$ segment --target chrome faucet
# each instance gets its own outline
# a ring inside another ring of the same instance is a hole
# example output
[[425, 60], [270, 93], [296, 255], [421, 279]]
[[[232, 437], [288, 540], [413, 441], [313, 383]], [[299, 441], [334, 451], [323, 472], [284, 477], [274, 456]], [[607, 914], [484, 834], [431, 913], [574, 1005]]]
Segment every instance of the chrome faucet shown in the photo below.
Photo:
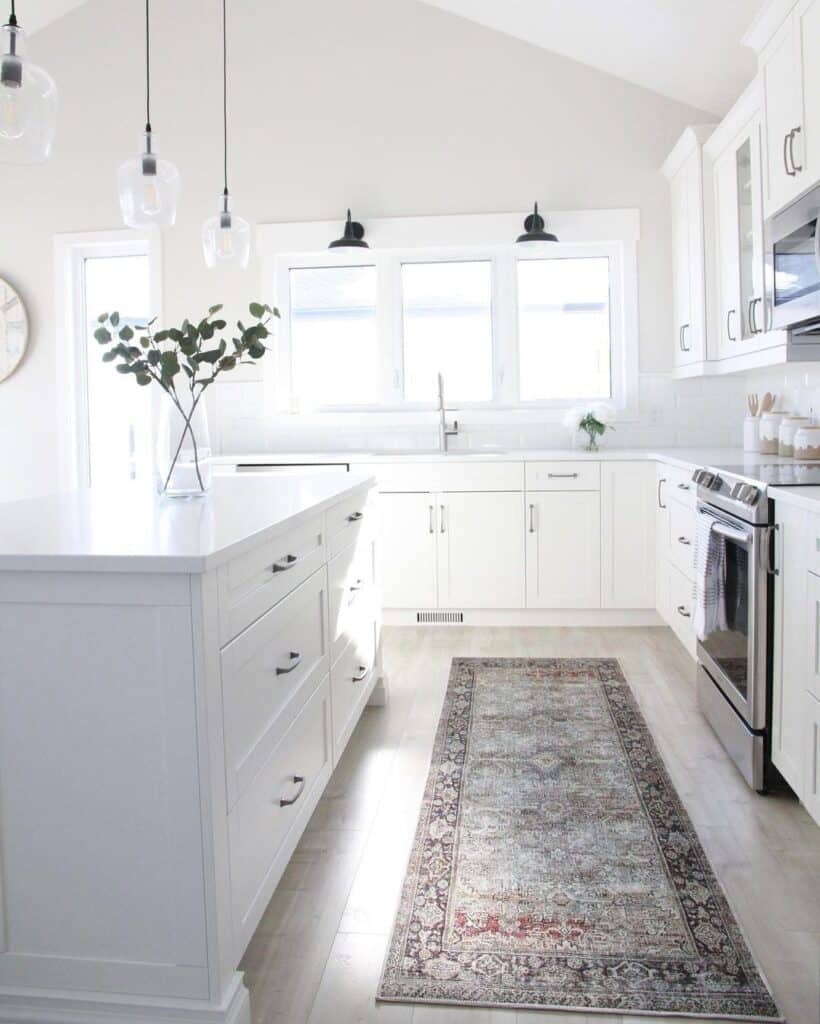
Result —
[[454, 419], [451, 425], [447, 424], [444, 394], [444, 383], [442, 374], [438, 373], [438, 402], [439, 424], [439, 447], [440, 451], [446, 453], [448, 450], [448, 438], [457, 436], [459, 432], [458, 421]]

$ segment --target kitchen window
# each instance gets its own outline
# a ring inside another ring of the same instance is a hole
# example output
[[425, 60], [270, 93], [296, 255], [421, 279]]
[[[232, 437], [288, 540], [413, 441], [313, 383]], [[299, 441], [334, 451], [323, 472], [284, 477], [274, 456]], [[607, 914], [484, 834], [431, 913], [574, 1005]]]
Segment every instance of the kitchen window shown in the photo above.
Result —
[[586, 401], [609, 400], [627, 419], [636, 408], [638, 369], [637, 267], [637, 211], [602, 211], [578, 215], [577, 235], [591, 234], [607, 240], [573, 238], [571, 228], [558, 231], [560, 242], [531, 247], [509, 243], [519, 225], [512, 215], [426, 218], [371, 223], [367, 230], [371, 249], [321, 251], [316, 244], [334, 236], [335, 224], [271, 225], [260, 229], [263, 275], [282, 314], [273, 343], [278, 357], [265, 367], [275, 412], [328, 414], [426, 411], [436, 406], [438, 373], [443, 375], [447, 406], [497, 421], [521, 411], [546, 421], [560, 417], [567, 407]]

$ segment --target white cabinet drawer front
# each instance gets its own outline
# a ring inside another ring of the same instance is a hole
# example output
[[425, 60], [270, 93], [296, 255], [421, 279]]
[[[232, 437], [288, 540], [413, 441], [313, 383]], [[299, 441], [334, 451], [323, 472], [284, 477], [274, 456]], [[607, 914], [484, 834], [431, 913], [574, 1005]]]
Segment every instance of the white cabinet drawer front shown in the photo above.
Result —
[[330, 613], [329, 632], [331, 640], [331, 660], [335, 661], [351, 640], [358, 639], [360, 633], [375, 616], [376, 609], [375, 572], [375, 546], [372, 537], [360, 538], [360, 543], [349, 547], [330, 562], [328, 569], [329, 604]]
[[820, 826], [820, 701], [807, 691], [805, 695], [804, 734], [804, 768], [803, 777], [804, 787], [801, 799], [816, 823]]
[[693, 470], [667, 465], [663, 465], [664, 475], [667, 479], [667, 483], [662, 489], [663, 503], [677, 502], [694, 508], [696, 501], [696, 486], [692, 480]]
[[807, 548], [806, 553], [808, 561], [808, 567], [809, 571], [820, 576], [820, 516], [816, 516], [812, 514], [808, 514], [808, 519], [806, 532], [807, 540]]
[[576, 462], [562, 462], [528, 463], [526, 467], [526, 490], [555, 490], [559, 491], [574, 490], [600, 490], [600, 462], [578, 461]]
[[692, 581], [671, 564], [669, 570], [669, 597], [671, 617], [670, 624], [686, 648], [694, 655], [696, 640], [694, 629], [694, 598]]
[[820, 701], [820, 576], [810, 571], [807, 583], [808, 591], [807, 626], [806, 633], [808, 642], [807, 647], [807, 687], [816, 699]]
[[320, 567], [326, 561], [323, 516], [317, 516], [304, 525], [291, 530], [221, 567], [218, 572], [220, 644], [224, 645], [262, 615]]
[[326, 570], [322, 568], [278, 605], [272, 609], [221, 652], [223, 708], [228, 794], [231, 807], [246, 789], [296, 714], [329, 668], [329, 648], [326, 618]]
[[231, 885], [235, 930], [240, 951], [268, 901], [278, 878], [271, 877], [276, 863], [276, 856], [292, 829], [301, 830], [315, 801], [317, 786], [320, 791], [329, 776], [331, 760], [330, 731], [330, 696], [327, 679], [316, 690], [242, 798], [228, 816]]
[[669, 508], [669, 553], [673, 565], [691, 580], [695, 578], [695, 545], [696, 513], [689, 505], [683, 505], [678, 502], [672, 502]]
[[357, 543], [359, 537], [368, 534], [372, 535], [375, 529], [376, 504], [377, 496], [375, 489], [363, 489], [327, 511], [327, 532], [330, 558], [351, 545]]
[[503, 491], [519, 491], [524, 489], [524, 466], [521, 461], [501, 462], [484, 462], [476, 459], [459, 461], [454, 454], [445, 461], [422, 463], [413, 462], [382, 464], [372, 467], [379, 482], [379, 490], [386, 493], [423, 492]]
[[334, 764], [338, 762], [345, 745], [357, 721], [369, 693], [376, 659], [376, 621], [372, 619], [360, 630], [356, 639], [349, 644], [331, 669], [331, 681]]

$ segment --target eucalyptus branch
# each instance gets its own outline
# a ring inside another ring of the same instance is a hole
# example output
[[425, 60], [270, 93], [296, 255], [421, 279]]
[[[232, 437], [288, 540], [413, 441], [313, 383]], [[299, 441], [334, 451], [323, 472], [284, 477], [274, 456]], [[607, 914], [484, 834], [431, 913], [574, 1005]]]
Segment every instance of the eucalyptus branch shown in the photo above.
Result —
[[[228, 325], [218, 315], [223, 306], [213, 305], [196, 325], [186, 318], [180, 326], [154, 332], [154, 319], [141, 326], [122, 322], [118, 312], [100, 314], [93, 336], [104, 349], [103, 362], [116, 362], [117, 373], [132, 375], [139, 386], [160, 385], [184, 420], [181, 435], [163, 490], [167, 489], [186, 436], [190, 436], [198, 481], [202, 489], [199, 455], [192, 425], [193, 414], [208, 387], [223, 373], [233, 371], [237, 366], [255, 363], [269, 351], [264, 342], [270, 336], [269, 323], [280, 316], [278, 309], [255, 301], [248, 308], [254, 322], [246, 327], [241, 320], [236, 322], [236, 332], [229, 344], [224, 336], [214, 340]], [[180, 380], [187, 384], [187, 392], [190, 396], [190, 409], [186, 412], [177, 385]], [[202, 372], [210, 368], [208, 376]], [[212, 341], [213, 347], [205, 348]]]

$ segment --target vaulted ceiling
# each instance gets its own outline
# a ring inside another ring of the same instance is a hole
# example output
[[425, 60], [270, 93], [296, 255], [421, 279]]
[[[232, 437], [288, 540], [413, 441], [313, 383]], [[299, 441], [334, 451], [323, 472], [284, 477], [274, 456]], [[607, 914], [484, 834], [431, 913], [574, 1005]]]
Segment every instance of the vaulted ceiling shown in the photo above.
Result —
[[[741, 46], [740, 39], [760, 8], [764, 0], [585, 0], [573, 3], [566, 0], [420, 0], [428, 4], [583, 63], [697, 108], [722, 116], [755, 73], [753, 53]], [[18, 18], [25, 29], [33, 33], [87, 0], [18, 0]]]
[[763, 0], [587, 0], [573, 3], [569, 0], [421, 0], [429, 4], [578, 61], [661, 94], [715, 114], [724, 114], [753, 76], [755, 68], [754, 55], [739, 42], [763, 4]]

